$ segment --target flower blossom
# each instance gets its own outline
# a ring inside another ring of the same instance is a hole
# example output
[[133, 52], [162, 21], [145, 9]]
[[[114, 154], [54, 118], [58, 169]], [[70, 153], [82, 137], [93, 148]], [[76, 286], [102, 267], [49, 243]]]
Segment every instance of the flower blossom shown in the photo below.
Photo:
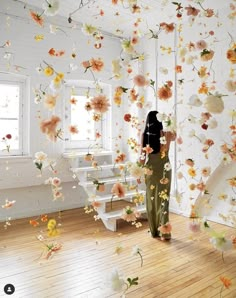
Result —
[[119, 196], [117, 197], [121, 198], [125, 196], [125, 189], [123, 185], [120, 183], [118, 182], [114, 184], [111, 190], [111, 193], [114, 195]]
[[91, 106], [94, 110], [95, 112], [104, 113], [107, 111], [110, 105], [109, 101], [106, 97], [106, 96], [101, 94], [97, 96], [95, 96], [95, 97], [91, 99]]

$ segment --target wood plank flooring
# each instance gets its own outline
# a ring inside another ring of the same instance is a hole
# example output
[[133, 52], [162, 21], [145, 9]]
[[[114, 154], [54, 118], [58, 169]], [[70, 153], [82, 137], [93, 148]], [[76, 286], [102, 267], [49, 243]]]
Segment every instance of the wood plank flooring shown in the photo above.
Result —
[[[214, 249], [209, 240], [209, 236], [204, 232], [192, 236], [187, 227], [189, 219], [175, 214], [169, 214], [173, 229], [172, 235], [173, 239], [169, 242], [162, 242], [151, 237], [148, 231], [148, 220], [142, 219], [142, 227], [137, 229], [129, 223], [119, 220], [117, 226], [117, 232], [107, 231], [101, 221], [95, 221], [93, 217], [96, 213], [86, 214], [82, 208], [61, 212], [58, 220], [59, 213], [48, 214], [48, 218], [54, 218], [61, 223], [59, 236], [52, 238], [46, 238], [46, 223], [40, 222], [39, 226], [33, 228], [29, 223], [29, 219], [23, 219], [12, 221], [10, 226], [5, 230], [4, 223], [0, 223], [0, 297], [35, 298], [68, 298], [72, 297], [89, 298], [116, 298], [121, 297], [121, 293], [114, 293], [107, 285], [107, 278], [115, 267], [122, 273], [125, 279], [139, 276], [139, 284], [130, 288], [126, 293], [126, 298], [208, 298], [219, 297], [236, 298], [236, 248], [224, 253], [224, 262], [220, 252]], [[57, 241], [63, 247], [53, 255], [50, 259], [46, 260], [46, 247], [36, 237], [41, 234], [45, 236], [47, 244]], [[236, 233], [235, 229], [214, 223], [210, 223], [212, 228], [218, 231], [225, 231], [227, 238]], [[231, 279], [232, 284], [228, 289], [224, 288], [220, 297], [222, 283], [218, 277], [225, 276]], [[15, 293], [11, 295], [4, 294], [3, 288], [8, 282], [15, 286]], [[143, 267], [139, 255], [132, 255], [132, 249], [136, 244], [142, 249]], [[117, 255], [115, 251], [118, 246], [122, 247], [121, 253]]]

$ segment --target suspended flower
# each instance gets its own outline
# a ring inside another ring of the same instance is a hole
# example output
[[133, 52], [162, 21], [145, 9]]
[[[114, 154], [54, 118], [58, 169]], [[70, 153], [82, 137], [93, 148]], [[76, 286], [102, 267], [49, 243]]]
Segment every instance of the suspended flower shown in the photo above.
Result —
[[122, 184], [118, 182], [114, 184], [111, 190], [111, 193], [114, 195], [119, 196], [117, 197], [121, 198], [125, 196], [125, 189], [123, 185], [124, 184]]
[[213, 50], [209, 50], [205, 49], [200, 53], [201, 60], [204, 61], [208, 61], [212, 59], [214, 55], [214, 51]]
[[53, 110], [55, 108], [56, 104], [56, 102], [58, 95], [52, 96], [54, 95], [48, 94], [47, 94], [44, 99], [44, 106], [49, 110]]
[[134, 84], [139, 87], [143, 87], [148, 84], [147, 83], [147, 82], [144, 76], [142, 75], [136, 75], [133, 79]]
[[110, 105], [109, 100], [105, 97], [107, 96], [100, 94], [102, 95], [99, 95], [91, 99], [91, 104], [92, 110], [93, 108], [95, 112], [103, 113], [107, 112]]
[[226, 54], [227, 58], [232, 64], [236, 64], [236, 43], [235, 43], [230, 47], [232, 48], [228, 49]]
[[59, 138], [57, 131], [57, 127], [58, 123], [62, 120], [57, 116], [55, 116], [53, 115], [50, 119], [46, 119], [41, 121], [40, 124], [40, 128], [42, 132], [46, 134], [49, 139], [50, 140], [55, 142], [57, 139], [58, 136]]
[[92, 58], [90, 61], [90, 64], [93, 71], [99, 72], [103, 69], [104, 65], [104, 63], [101, 58], [96, 59]]
[[204, 105], [207, 110], [209, 113], [218, 114], [223, 112], [224, 108], [224, 103], [222, 99], [222, 95], [217, 93], [216, 92], [214, 96], [213, 94], [208, 95], [205, 101]]
[[84, 34], [87, 35], [92, 35], [96, 32], [98, 31], [96, 27], [95, 27], [90, 24], [88, 24], [84, 23], [81, 29]]
[[41, 15], [38, 14], [31, 10], [30, 11], [30, 15], [33, 20], [40, 26], [42, 27], [44, 23], [44, 20]]

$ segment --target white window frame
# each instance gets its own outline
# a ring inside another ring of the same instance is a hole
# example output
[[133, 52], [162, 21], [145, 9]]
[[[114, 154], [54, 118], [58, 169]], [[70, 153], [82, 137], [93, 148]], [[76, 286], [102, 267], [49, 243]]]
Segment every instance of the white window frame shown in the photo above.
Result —
[[11, 157], [21, 157], [29, 156], [29, 119], [28, 114], [30, 85], [30, 81], [28, 76], [7, 72], [0, 72], [0, 84], [18, 85], [20, 90], [19, 95], [19, 136], [18, 134], [19, 140], [19, 150], [14, 150], [10, 148], [10, 152], [0, 150], [0, 158]]
[[[66, 80], [64, 86], [65, 86], [64, 101], [64, 109], [65, 113], [64, 122], [64, 129], [65, 141], [66, 139], [64, 150], [65, 152], [75, 150], [87, 151], [89, 146], [96, 145], [96, 141], [83, 140], [81, 141], [75, 141], [71, 140], [71, 135], [68, 130], [69, 125], [71, 125], [70, 114], [71, 105], [69, 102], [71, 87], [83, 94], [89, 89], [96, 89], [94, 81], [82, 80]], [[97, 127], [97, 129], [101, 134], [101, 140], [98, 141], [99, 145], [99, 149], [104, 151], [111, 150], [112, 143], [111, 132], [111, 127], [112, 103], [111, 105], [112, 85], [100, 82], [99, 81], [99, 86], [102, 88], [103, 92], [109, 100], [110, 106], [108, 112], [104, 113], [102, 121], [98, 121], [95, 125], [95, 131]], [[92, 147], [89, 151], [93, 151]], [[82, 111], [86, 113], [86, 110]]]

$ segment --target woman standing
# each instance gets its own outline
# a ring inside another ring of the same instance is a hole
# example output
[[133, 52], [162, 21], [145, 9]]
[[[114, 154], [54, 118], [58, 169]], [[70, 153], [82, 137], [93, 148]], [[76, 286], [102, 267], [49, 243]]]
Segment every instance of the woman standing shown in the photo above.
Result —
[[158, 111], [150, 111], [147, 116], [145, 129], [142, 135], [141, 146], [141, 155], [140, 162], [152, 170], [152, 175], [146, 175], [145, 179], [146, 187], [146, 204], [147, 214], [150, 230], [152, 237], [161, 237], [162, 240], [171, 240], [171, 227], [169, 223], [169, 198], [171, 183], [171, 169], [168, 154], [170, 142], [175, 140], [177, 134], [170, 132], [163, 132], [163, 128], [162, 123], [158, 121], [157, 117]]

